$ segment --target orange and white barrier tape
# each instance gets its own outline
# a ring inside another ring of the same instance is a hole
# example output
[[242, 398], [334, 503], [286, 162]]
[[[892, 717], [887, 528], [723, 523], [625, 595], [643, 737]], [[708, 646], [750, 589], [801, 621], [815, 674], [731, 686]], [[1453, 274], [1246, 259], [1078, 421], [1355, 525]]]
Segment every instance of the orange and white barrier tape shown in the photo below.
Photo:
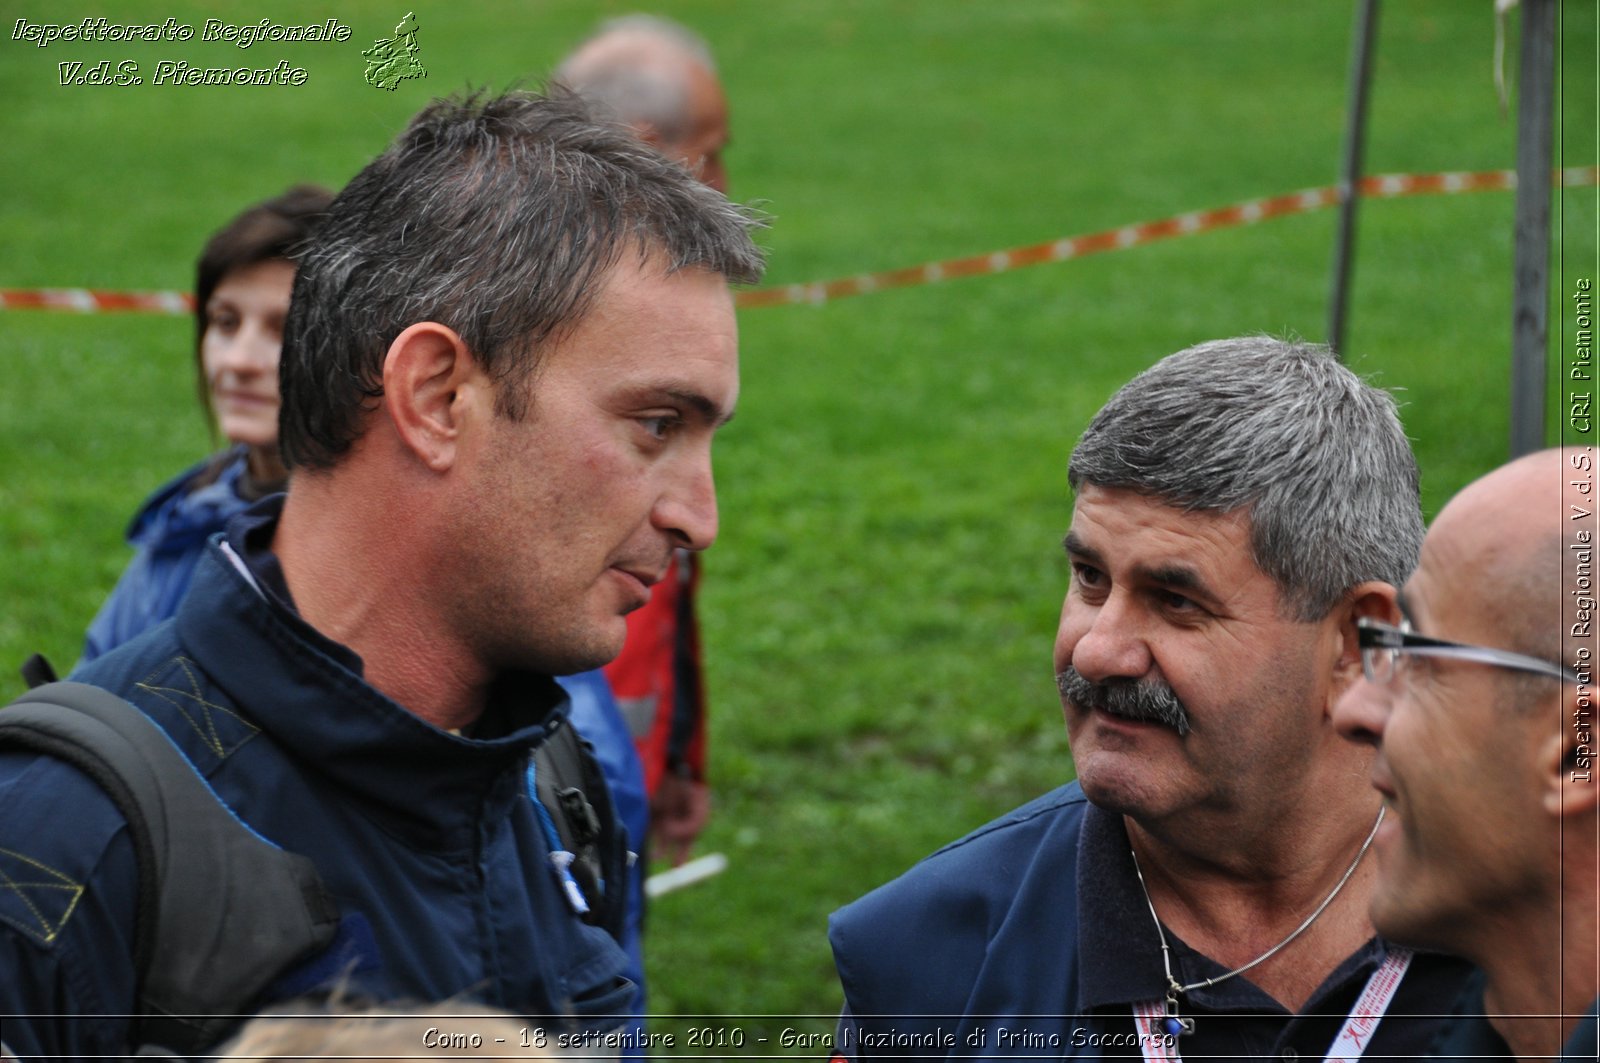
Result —
[[[782, 286], [737, 293], [737, 305], [742, 308], [801, 303], [814, 304], [889, 288], [926, 284], [956, 277], [995, 274], [1227, 227], [1250, 224], [1269, 218], [1313, 211], [1339, 203], [1339, 188], [1331, 186], [1255, 200], [1033, 245], [882, 272], [819, 282]], [[1359, 195], [1365, 198], [1390, 198], [1412, 195], [1512, 189], [1517, 185], [1514, 170], [1425, 174], [1373, 175], [1360, 180]], [[1559, 186], [1582, 186], [1600, 183], [1600, 167], [1562, 169], [1553, 183]]]
[[191, 313], [194, 308], [193, 295], [172, 291], [133, 292], [67, 288], [63, 289], [0, 289], [0, 309], [35, 309], [58, 310], [86, 313], [121, 312], [148, 312], [181, 315]]
[[[1115, 250], [1329, 207], [1339, 203], [1339, 188], [1328, 186], [1284, 195], [1254, 199], [1223, 207], [1015, 248], [852, 277], [739, 292], [735, 299], [740, 308], [793, 304], [819, 304], [835, 299], [891, 288], [921, 285], [958, 277], [993, 274]], [[126, 292], [70, 288], [66, 289], [0, 289], [0, 308], [61, 310], [87, 313], [118, 312], [193, 313], [193, 296], [173, 291]], [[1373, 175], [1359, 181], [1360, 197], [1378, 199], [1415, 195], [1515, 189], [1517, 176], [1514, 170]], [[1559, 187], [1600, 185], [1600, 166], [1559, 170], [1553, 183]]]

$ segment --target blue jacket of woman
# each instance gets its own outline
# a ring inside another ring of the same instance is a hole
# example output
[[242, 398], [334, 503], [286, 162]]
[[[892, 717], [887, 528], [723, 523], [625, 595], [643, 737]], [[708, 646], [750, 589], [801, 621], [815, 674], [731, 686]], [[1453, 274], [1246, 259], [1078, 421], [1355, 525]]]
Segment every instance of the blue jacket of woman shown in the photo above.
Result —
[[156, 491], [141, 506], [127, 528], [126, 539], [137, 551], [88, 629], [83, 659], [85, 663], [128, 641], [175, 614], [191, 582], [194, 570], [209, 538], [223, 529], [229, 519], [249, 506], [259, 496], [245, 497], [247, 454], [241, 445], [189, 468]]

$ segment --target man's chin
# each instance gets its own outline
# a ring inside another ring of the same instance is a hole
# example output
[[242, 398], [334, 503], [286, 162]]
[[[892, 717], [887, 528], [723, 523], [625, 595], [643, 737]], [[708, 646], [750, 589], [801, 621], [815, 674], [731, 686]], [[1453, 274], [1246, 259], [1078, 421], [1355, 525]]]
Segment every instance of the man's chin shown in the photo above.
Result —
[[608, 629], [587, 640], [566, 642], [560, 645], [533, 648], [518, 661], [516, 666], [526, 670], [552, 675], [572, 675], [592, 671], [610, 663], [620, 655], [625, 640], [626, 626], [618, 617], [614, 632]]
[[580, 657], [583, 663], [579, 671], [589, 671], [601, 668], [613, 662], [621, 654], [623, 647], [623, 640], [619, 638], [613, 642], [608, 642], [602, 645], [594, 647]]
[[1078, 758], [1078, 781], [1086, 797], [1095, 805], [1109, 812], [1137, 817], [1148, 812], [1155, 795], [1151, 789], [1151, 770], [1147, 761], [1117, 752], [1096, 750]]
[[1389, 875], [1381, 874], [1370, 903], [1369, 914], [1374, 929], [1387, 940], [1406, 945], [1450, 951], [1452, 936], [1436, 917], [1416, 904], [1419, 898], [1414, 891], [1405, 889]]

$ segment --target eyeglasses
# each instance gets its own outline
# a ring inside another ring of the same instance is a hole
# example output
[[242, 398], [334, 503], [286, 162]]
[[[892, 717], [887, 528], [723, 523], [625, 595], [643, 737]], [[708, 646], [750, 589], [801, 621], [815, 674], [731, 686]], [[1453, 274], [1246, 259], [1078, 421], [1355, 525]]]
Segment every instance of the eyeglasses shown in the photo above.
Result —
[[1574, 671], [1544, 660], [1500, 649], [1470, 645], [1432, 638], [1415, 633], [1407, 620], [1399, 628], [1367, 618], [1359, 618], [1358, 637], [1364, 675], [1371, 683], [1384, 684], [1392, 680], [1399, 667], [1399, 657], [1406, 654], [1466, 660], [1497, 667], [1543, 675], [1574, 683], [1580, 680]]

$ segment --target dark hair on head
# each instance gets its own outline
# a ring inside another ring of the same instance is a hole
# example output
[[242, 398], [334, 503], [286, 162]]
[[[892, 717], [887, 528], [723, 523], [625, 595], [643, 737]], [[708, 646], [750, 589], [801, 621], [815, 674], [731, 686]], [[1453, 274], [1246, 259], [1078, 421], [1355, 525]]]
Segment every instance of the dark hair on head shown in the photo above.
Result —
[[1094, 417], [1069, 460], [1069, 482], [1075, 491], [1086, 485], [1134, 490], [1178, 509], [1224, 513], [1242, 510], [1249, 515], [1253, 560], [1276, 581], [1286, 614], [1303, 621], [1322, 620], [1350, 588], [1370, 579], [1401, 585], [1416, 565], [1423, 534], [1417, 465], [1391, 395], [1356, 376], [1325, 346], [1261, 335], [1207, 342], [1169, 356], [1125, 384]]
[[765, 266], [751, 235], [760, 221], [642, 143], [622, 125], [596, 120], [570, 92], [547, 97], [518, 91], [487, 98], [480, 94], [435, 101], [339, 194], [297, 273], [280, 366], [280, 451], [288, 467], [330, 468], [361, 433], [364, 414], [382, 391], [383, 361], [394, 338], [415, 322], [434, 321], [454, 329], [497, 385], [496, 410], [503, 416], [521, 418], [529, 400], [527, 384], [547, 343], [569, 332], [587, 313], [607, 271], [626, 254], [662, 261], [667, 272], [693, 267], [720, 274], [733, 283], [756, 283]]
[[330, 191], [312, 184], [300, 184], [279, 195], [247, 208], [210, 237], [203, 249], [196, 267], [195, 304], [197, 388], [202, 407], [211, 420], [210, 391], [201, 356], [201, 347], [208, 323], [207, 306], [214, 292], [227, 274], [263, 262], [281, 259], [293, 261], [300, 255], [334, 198]]

